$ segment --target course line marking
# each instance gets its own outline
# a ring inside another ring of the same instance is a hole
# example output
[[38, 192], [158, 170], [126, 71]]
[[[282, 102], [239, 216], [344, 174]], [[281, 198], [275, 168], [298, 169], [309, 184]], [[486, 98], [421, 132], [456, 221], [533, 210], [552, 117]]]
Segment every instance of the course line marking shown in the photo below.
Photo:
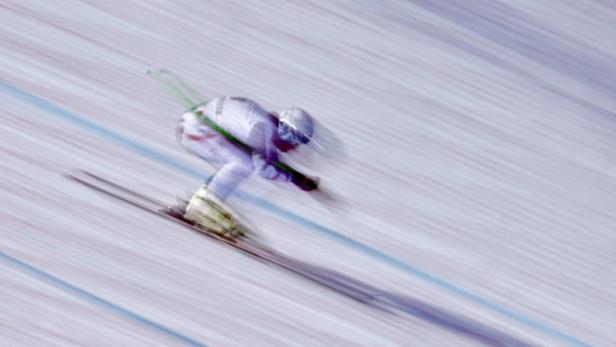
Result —
[[72, 294], [84, 300], [109, 309], [116, 313], [142, 324], [150, 328], [179, 340], [189, 346], [202, 347], [207, 347], [206, 345], [197, 341], [161, 324], [155, 322], [98, 296], [69, 283], [62, 279], [39, 269], [31, 265], [2, 252], [0, 252], [0, 259], [5, 263], [15, 268], [22, 270], [30, 275], [59, 289]]

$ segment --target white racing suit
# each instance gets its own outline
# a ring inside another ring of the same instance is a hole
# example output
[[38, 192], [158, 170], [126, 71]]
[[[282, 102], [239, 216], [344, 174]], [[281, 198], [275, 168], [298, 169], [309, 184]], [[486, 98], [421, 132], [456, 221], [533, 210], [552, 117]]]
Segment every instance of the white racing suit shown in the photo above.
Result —
[[[274, 132], [277, 131], [277, 119], [255, 102], [244, 98], [232, 97], [222, 97], [210, 101], [193, 112], [184, 113], [177, 128], [178, 141], [184, 148], [219, 168], [208, 184], [203, 186], [194, 194], [186, 208], [183, 218], [220, 234], [234, 235], [243, 233], [234, 214], [224, 201], [242, 181], [256, 171], [263, 177], [270, 180], [287, 181], [291, 180], [291, 175], [287, 172], [280, 170], [271, 163], [278, 159], [278, 152], [273, 143]], [[230, 141], [226, 137], [203, 122], [195, 112], [199, 111], [238, 140], [251, 148], [247, 150]]]
[[274, 134], [277, 129], [277, 119], [255, 102], [246, 98], [230, 97], [221, 97], [210, 101], [196, 110], [202, 112], [215, 123], [243, 143], [247, 145], [252, 149], [252, 154], [247, 152], [201, 121], [194, 112], [188, 112], [183, 115], [177, 128], [178, 140], [184, 148], [216, 166], [218, 170], [211, 179], [208, 185], [209, 189], [221, 199], [226, 199], [238, 185], [242, 181], [256, 171], [264, 178], [271, 180], [287, 181], [291, 179], [290, 174], [270, 164], [278, 159], [278, 152], [272, 141]]

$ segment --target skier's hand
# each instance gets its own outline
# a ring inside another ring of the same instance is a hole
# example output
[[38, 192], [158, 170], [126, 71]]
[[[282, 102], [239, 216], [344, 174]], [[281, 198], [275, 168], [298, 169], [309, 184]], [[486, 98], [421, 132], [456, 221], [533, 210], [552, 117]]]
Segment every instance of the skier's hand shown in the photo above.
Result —
[[316, 177], [310, 177], [299, 173], [295, 173], [297, 174], [292, 175], [291, 182], [296, 186], [302, 190], [305, 191], [313, 191], [317, 189], [319, 184], [319, 179]]

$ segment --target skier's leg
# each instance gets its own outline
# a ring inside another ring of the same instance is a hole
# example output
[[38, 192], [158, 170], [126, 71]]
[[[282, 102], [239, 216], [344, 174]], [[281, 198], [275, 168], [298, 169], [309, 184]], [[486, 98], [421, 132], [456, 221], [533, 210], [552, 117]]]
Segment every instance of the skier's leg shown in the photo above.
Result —
[[[215, 144], [210, 140], [216, 140], [209, 136], [203, 136], [193, 120], [188, 115], [192, 112], [187, 112], [182, 117], [176, 128], [176, 137], [179, 144], [189, 152], [212, 164], [223, 164], [227, 161], [223, 158], [218, 158], [215, 149]], [[184, 219], [189, 202], [180, 198], [177, 204], [169, 206], [165, 209], [165, 213], [179, 219]], [[206, 184], [214, 177], [212, 175]]]
[[253, 167], [249, 157], [235, 157], [236, 160], [223, 165], [216, 173], [208, 184], [201, 187], [195, 194], [188, 204], [184, 218], [219, 233], [237, 232], [238, 223], [235, 214], [232, 210], [224, 201], [236, 188], [242, 180], [246, 179], [253, 172]]
[[208, 183], [200, 188], [193, 196], [188, 203], [173, 210], [184, 212], [180, 213], [182, 218], [220, 234], [236, 233], [238, 224], [233, 212], [224, 201], [236, 188], [242, 180], [246, 179], [253, 171], [252, 157], [229, 143], [223, 138], [209, 138], [205, 141], [196, 141], [185, 135], [180, 137], [180, 142], [186, 149], [212, 164], [223, 164], [220, 168], [211, 178]]
[[252, 162], [243, 159], [236, 161], [227, 163], [217, 171], [210, 181], [208, 185], [211, 191], [221, 199], [224, 200], [234, 191], [241, 181], [249, 177], [253, 170]]
[[[181, 147], [211, 164], [217, 167], [226, 163], [228, 159], [220, 157], [215, 146], [219, 145], [216, 132], [210, 134], [202, 132], [197, 120], [191, 117], [192, 112], [186, 112], [182, 117], [177, 126], [176, 131], [176, 138]], [[188, 201], [180, 198], [177, 204], [169, 206], [165, 209], [166, 213], [178, 219], [186, 219], [184, 218], [188, 205]], [[215, 175], [213, 175], [207, 180], [206, 185], [210, 182]]]

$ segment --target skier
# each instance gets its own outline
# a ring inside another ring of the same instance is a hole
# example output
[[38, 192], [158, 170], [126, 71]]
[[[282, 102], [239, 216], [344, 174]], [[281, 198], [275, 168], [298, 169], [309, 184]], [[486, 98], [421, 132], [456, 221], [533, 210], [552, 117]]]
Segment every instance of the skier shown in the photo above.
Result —
[[305, 111], [299, 108], [285, 109], [279, 113], [269, 112], [252, 100], [240, 97], [219, 97], [199, 106], [193, 111], [184, 113], [178, 125], [176, 133], [179, 143], [190, 152], [218, 167], [217, 172], [192, 197], [189, 202], [170, 207], [167, 213], [205, 227], [219, 234], [233, 233], [237, 226], [237, 222], [229, 208], [224, 201], [242, 181], [256, 171], [262, 177], [269, 180], [290, 182], [304, 191], [312, 191], [318, 189], [318, 179], [307, 176], [280, 162], [278, 158], [280, 152], [289, 152], [301, 145], [309, 143], [314, 131], [314, 124], [311, 116]]

